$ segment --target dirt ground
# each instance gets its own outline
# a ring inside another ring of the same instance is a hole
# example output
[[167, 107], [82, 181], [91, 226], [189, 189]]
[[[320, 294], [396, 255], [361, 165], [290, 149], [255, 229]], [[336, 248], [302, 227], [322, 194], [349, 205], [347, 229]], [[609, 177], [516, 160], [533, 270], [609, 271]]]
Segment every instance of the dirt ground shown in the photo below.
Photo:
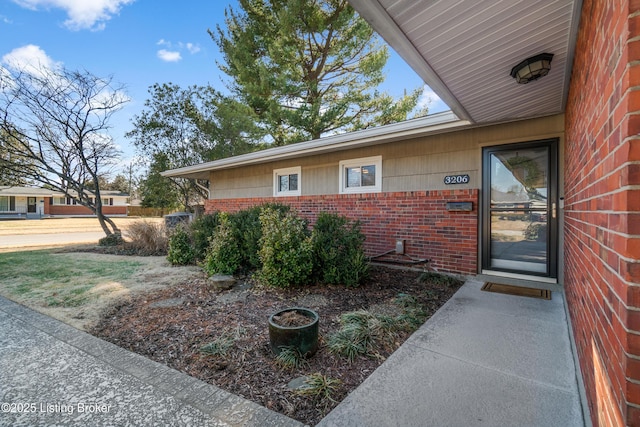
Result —
[[[398, 314], [395, 298], [403, 295], [415, 297], [428, 318], [454, 294], [460, 284], [446, 284], [418, 280], [421, 272], [377, 267], [372, 269], [370, 277], [362, 286], [355, 288], [340, 286], [314, 286], [285, 290], [260, 287], [247, 277], [233, 290], [218, 290], [206, 279], [185, 280], [169, 288], [145, 293], [123, 300], [108, 311], [91, 333], [124, 348], [152, 359], [310, 425], [314, 425], [373, 372], [409, 336], [409, 332], [397, 332], [391, 340], [375, 344], [367, 356], [357, 356], [353, 362], [329, 351], [327, 344], [329, 337], [340, 329], [339, 316], [344, 313], [361, 310], [394, 316]], [[282, 309], [294, 306], [304, 306], [317, 312], [320, 317], [319, 351], [297, 368], [286, 368], [279, 364], [269, 346], [268, 316]], [[339, 381], [329, 398], [297, 395], [287, 386], [292, 380], [316, 373]], [[211, 355], [201, 351], [201, 347], [216, 342], [223, 338], [232, 345], [224, 354]]]

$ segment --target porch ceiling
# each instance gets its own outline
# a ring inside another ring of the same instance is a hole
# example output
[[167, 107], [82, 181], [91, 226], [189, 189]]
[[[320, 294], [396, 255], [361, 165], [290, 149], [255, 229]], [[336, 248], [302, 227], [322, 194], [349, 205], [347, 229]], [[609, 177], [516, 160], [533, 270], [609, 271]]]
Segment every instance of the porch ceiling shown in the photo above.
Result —
[[[582, 0], [348, 0], [351, 4], [449, 106], [458, 117], [477, 123], [501, 122], [560, 113], [564, 111], [573, 57], [576, 36]], [[524, 59], [542, 53], [553, 53], [551, 71], [547, 76], [527, 84], [518, 84], [510, 75], [511, 69]]]

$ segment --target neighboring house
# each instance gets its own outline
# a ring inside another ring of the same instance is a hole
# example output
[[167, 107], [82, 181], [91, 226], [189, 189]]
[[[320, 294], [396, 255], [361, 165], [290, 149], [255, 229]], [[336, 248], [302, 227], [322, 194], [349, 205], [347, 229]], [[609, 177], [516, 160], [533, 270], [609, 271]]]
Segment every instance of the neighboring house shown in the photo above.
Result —
[[[209, 179], [210, 195], [205, 209], [233, 211], [260, 203], [277, 201], [290, 204], [312, 221], [319, 211], [337, 212], [362, 221], [369, 256], [392, 251], [400, 240], [411, 259], [429, 259], [433, 268], [444, 272], [525, 278], [564, 292], [591, 417], [595, 425], [640, 425], [640, 89], [640, 3], [621, 0], [439, 1], [417, 2], [413, 0], [349, 0], [359, 12], [451, 108], [451, 112], [382, 127], [272, 149], [165, 172], [165, 176]], [[517, 84], [511, 70], [529, 57], [548, 62], [549, 56], [539, 54], [553, 54], [549, 74], [527, 84]]]
[[[38, 218], [52, 216], [82, 216], [93, 215], [90, 209], [77, 203], [73, 198], [66, 196], [62, 193], [41, 188], [10, 186], [0, 186], [0, 218]], [[117, 191], [101, 191], [104, 215], [115, 216], [127, 215], [127, 203], [128, 195]]]

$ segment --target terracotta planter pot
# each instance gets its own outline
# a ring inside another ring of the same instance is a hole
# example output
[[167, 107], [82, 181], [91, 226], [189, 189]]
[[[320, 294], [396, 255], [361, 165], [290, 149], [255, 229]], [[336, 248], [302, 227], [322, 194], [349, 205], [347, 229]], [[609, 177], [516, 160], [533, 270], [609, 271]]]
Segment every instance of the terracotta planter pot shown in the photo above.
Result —
[[[312, 310], [300, 307], [291, 307], [279, 311], [273, 314], [269, 318], [269, 327], [270, 345], [274, 354], [279, 354], [282, 347], [295, 346], [304, 357], [310, 357], [318, 350], [318, 333], [319, 317], [317, 313]], [[308, 323], [301, 326], [285, 326], [278, 324], [274, 318], [277, 318], [288, 312], [294, 312], [308, 318]]]

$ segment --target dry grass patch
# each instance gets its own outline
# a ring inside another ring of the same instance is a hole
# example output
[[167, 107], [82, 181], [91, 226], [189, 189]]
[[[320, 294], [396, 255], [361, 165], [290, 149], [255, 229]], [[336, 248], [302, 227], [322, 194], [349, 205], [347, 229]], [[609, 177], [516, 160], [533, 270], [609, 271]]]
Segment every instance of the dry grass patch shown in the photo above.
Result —
[[109, 255], [104, 254], [68, 252], [52, 250], [30, 251], [0, 253], [0, 295], [18, 302], [73, 326], [79, 329], [86, 330], [95, 325], [103, 311], [114, 303], [144, 291], [160, 290], [190, 278], [200, 277], [203, 275], [198, 267], [173, 267], [162, 257], [148, 257]]

